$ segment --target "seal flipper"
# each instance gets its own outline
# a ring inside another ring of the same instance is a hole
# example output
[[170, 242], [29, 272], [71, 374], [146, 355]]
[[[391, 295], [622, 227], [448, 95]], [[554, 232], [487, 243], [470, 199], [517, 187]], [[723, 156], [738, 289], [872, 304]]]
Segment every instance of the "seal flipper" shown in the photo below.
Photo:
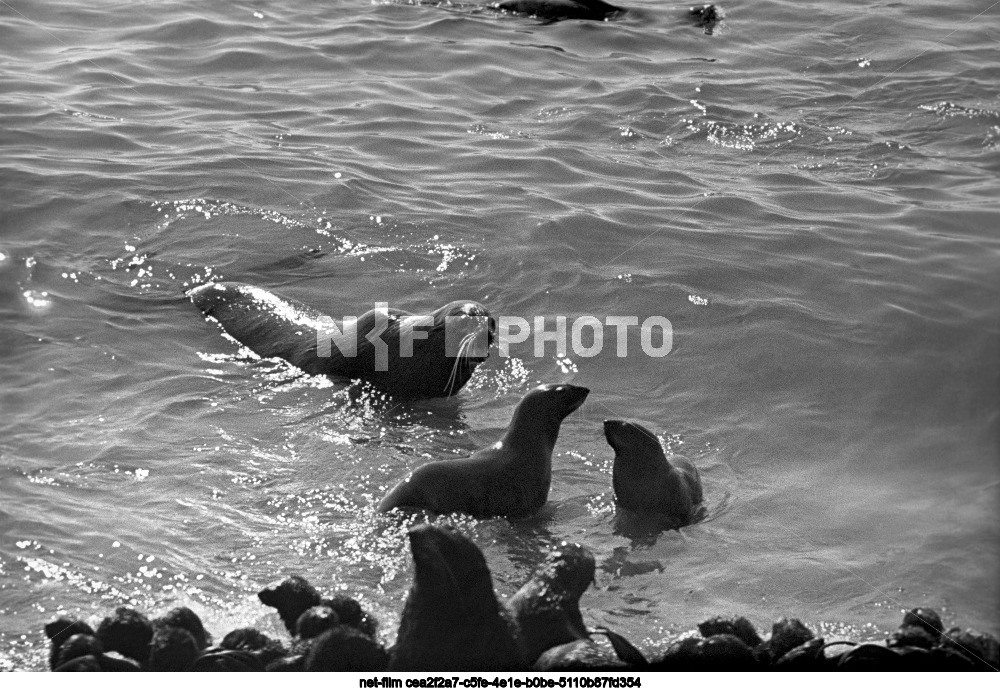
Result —
[[614, 650], [619, 659], [631, 666], [645, 667], [648, 666], [648, 661], [640, 651], [624, 637], [604, 627], [596, 627], [589, 630], [593, 634], [602, 634], [607, 637]]

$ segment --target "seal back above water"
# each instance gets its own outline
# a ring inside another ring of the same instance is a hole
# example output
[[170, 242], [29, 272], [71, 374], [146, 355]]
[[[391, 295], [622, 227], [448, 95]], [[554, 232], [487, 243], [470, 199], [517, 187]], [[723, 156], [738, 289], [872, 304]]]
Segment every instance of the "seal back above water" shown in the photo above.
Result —
[[396, 508], [422, 508], [439, 514], [460, 512], [479, 517], [506, 516], [516, 518], [530, 516], [546, 503], [551, 482], [551, 458], [562, 420], [581, 405], [589, 392], [587, 388], [566, 384], [548, 384], [539, 387], [526, 394], [515, 410], [512, 420], [503, 437], [499, 442], [464, 459], [437, 461], [423, 465], [389, 491], [377, 507], [380, 513]]
[[599, 0], [505, 0], [493, 3], [490, 7], [501, 11], [532, 16], [553, 21], [565, 19], [580, 19], [601, 21], [620, 14], [624, 14], [627, 10]]

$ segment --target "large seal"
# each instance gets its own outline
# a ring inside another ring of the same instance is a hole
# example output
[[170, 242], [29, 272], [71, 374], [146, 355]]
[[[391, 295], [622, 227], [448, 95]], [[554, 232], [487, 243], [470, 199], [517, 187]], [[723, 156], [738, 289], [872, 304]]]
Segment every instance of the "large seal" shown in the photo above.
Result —
[[587, 388], [566, 384], [541, 385], [525, 395], [515, 410], [512, 420], [501, 440], [490, 447], [475, 453], [470, 458], [432, 462], [418, 468], [407, 478], [394, 487], [379, 504], [378, 511], [385, 512], [395, 508], [423, 508], [440, 514], [460, 512], [479, 517], [507, 516], [513, 518], [526, 517], [540, 509], [547, 500], [551, 479], [551, 458], [562, 420], [581, 405], [589, 392]]
[[458, 392], [470, 378], [477, 365], [486, 359], [495, 324], [485, 307], [474, 301], [457, 301], [446, 304], [428, 316], [417, 316], [398, 309], [375, 308], [354, 319], [335, 319], [301, 303], [282, 298], [262, 288], [242, 283], [220, 282], [197, 286], [187, 294], [205, 315], [216, 320], [228, 334], [263, 358], [280, 357], [311, 375], [364, 380], [395, 397], [413, 399], [449, 396]]
[[486, 671], [525, 670], [528, 665], [514, 620], [496, 598], [489, 569], [482, 553], [475, 544], [452, 527], [423, 524], [410, 530], [409, 537], [414, 563], [414, 579], [401, 616], [396, 642], [390, 650], [389, 671]]
[[683, 456], [673, 456], [668, 460], [658, 439], [651, 431], [635, 423], [618, 420], [606, 420], [604, 424], [605, 437], [616, 453], [613, 468], [613, 485], [617, 502], [623, 508], [642, 515], [659, 515], [669, 519], [671, 524], [682, 526], [693, 522], [696, 507], [703, 499], [700, 477], [695, 466]]

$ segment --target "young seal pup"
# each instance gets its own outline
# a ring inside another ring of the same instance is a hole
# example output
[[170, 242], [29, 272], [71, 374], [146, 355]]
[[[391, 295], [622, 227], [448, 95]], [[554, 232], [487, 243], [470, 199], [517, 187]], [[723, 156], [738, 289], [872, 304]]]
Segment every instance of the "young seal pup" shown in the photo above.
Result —
[[311, 375], [323, 375], [333, 378], [365, 380], [390, 395], [405, 399], [420, 399], [455, 395], [466, 383], [478, 364], [486, 360], [495, 325], [485, 307], [473, 301], [454, 301], [439, 308], [431, 315], [419, 316], [395, 309], [373, 309], [354, 319], [335, 319], [301, 303], [282, 298], [262, 288], [233, 281], [203, 284], [186, 293], [207, 317], [215, 319], [229, 335], [263, 358], [279, 357]]
[[673, 456], [668, 460], [658, 439], [651, 431], [635, 423], [618, 420], [608, 420], [603, 424], [607, 441], [616, 453], [613, 468], [613, 485], [617, 502], [621, 507], [639, 514], [654, 514], [664, 516], [677, 526], [688, 525], [694, 518], [696, 507], [703, 499], [700, 477], [695, 466], [683, 456]]
[[[580, 598], [595, 578], [595, 559], [592, 552], [579, 544], [564, 541], [551, 550], [545, 561], [529, 581], [508, 600], [507, 606], [517, 623], [534, 670], [608, 669], [619, 668], [625, 665], [644, 666], [646, 661], [642, 654], [622, 636], [603, 628], [588, 629], [585, 625], [579, 607]], [[597, 646], [591, 638], [591, 633], [608, 636], [617, 657]]]
[[389, 671], [499, 671], [528, 669], [525, 652], [512, 617], [498, 601], [493, 588], [492, 577], [482, 553], [473, 542], [453, 528], [423, 524], [412, 529], [408, 533], [414, 562], [414, 581], [406, 600], [395, 644], [390, 650]]
[[562, 420], [581, 405], [589, 392], [587, 388], [566, 384], [547, 384], [532, 390], [519, 403], [505, 434], [499, 442], [464, 459], [436, 461], [417, 468], [411, 475], [393, 488], [377, 506], [380, 513], [399, 507], [423, 508], [439, 514], [461, 512], [477, 517], [505, 516], [515, 518], [530, 516], [547, 502], [551, 479], [551, 458]]
[[590, 638], [579, 608], [579, 599], [595, 579], [595, 559], [590, 550], [576, 543], [563, 542], [549, 552], [543, 564], [536, 572], [507, 602], [507, 606], [517, 621], [528, 655], [528, 660], [533, 662], [548, 649], [577, 640]]

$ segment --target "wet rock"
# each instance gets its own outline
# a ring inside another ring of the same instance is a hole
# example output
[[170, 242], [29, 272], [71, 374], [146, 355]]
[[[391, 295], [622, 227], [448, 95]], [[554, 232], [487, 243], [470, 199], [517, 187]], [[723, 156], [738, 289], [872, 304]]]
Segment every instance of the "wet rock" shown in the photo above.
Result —
[[336, 612], [330, 607], [326, 605], [317, 605], [306, 610], [298, 619], [295, 627], [297, 636], [303, 639], [313, 638], [338, 625], [340, 621]]
[[823, 653], [825, 642], [823, 638], [814, 638], [786, 653], [773, 664], [773, 668], [785, 670], [812, 671], [828, 670], [829, 667]]
[[133, 660], [114, 654], [110, 654], [104, 653], [97, 658], [102, 672], [137, 672], [141, 671], [140, 666]]
[[62, 617], [44, 626], [46, 637], [51, 640], [49, 664], [51, 669], [56, 669], [59, 650], [63, 643], [75, 634], [95, 635], [94, 631], [89, 625], [81, 621]]
[[66, 639], [60, 647], [53, 668], [54, 670], [63, 666], [72, 660], [86, 656], [93, 656], [95, 660], [104, 653], [104, 648], [100, 640], [92, 634], [79, 633], [73, 635]]
[[255, 628], [240, 628], [227, 633], [220, 642], [220, 648], [226, 650], [244, 650], [251, 651], [264, 649], [277, 643], [272, 639]]
[[697, 670], [700, 663], [701, 651], [701, 643], [705, 640], [695, 637], [689, 637], [673, 642], [659, 658], [654, 658], [650, 666], [650, 670]]
[[177, 627], [165, 626], [155, 630], [150, 645], [150, 652], [147, 667], [148, 671], [161, 672], [178, 672], [188, 670], [199, 656], [200, 650], [195, 639], [188, 630]]
[[922, 627], [912, 626], [903, 626], [888, 638], [887, 642], [889, 647], [895, 648], [906, 647], [918, 647], [924, 649], [930, 649], [937, 645], [939, 638], [937, 635], [932, 634]]
[[305, 655], [290, 655], [275, 660], [268, 664], [265, 669], [268, 672], [291, 672], [304, 671]]
[[953, 649], [967, 658], [975, 664], [978, 669], [987, 670], [995, 670], [1000, 668], [1000, 644], [993, 636], [969, 629], [964, 629], [956, 627], [945, 632], [941, 639], [941, 646], [948, 649]]
[[203, 652], [193, 663], [189, 670], [196, 672], [264, 672], [266, 667], [265, 663], [257, 652], [247, 650], [229, 649], [222, 649], [214, 650], [210, 649]]
[[904, 616], [902, 624], [900, 629], [911, 627], [918, 627], [924, 630], [936, 640], [937, 640], [944, 631], [943, 623], [939, 615], [933, 610], [929, 608], [919, 607], [907, 612]]
[[971, 671], [976, 669], [976, 664], [965, 655], [957, 650], [946, 647], [939, 646], [931, 649], [929, 653], [931, 670], [948, 671]]
[[153, 630], [151, 623], [143, 614], [129, 607], [121, 606], [116, 609], [112, 615], [104, 618], [98, 626], [96, 634], [101, 641], [106, 651], [115, 651], [142, 664], [148, 661]]
[[340, 625], [323, 632], [315, 640], [304, 660], [304, 670], [314, 672], [364, 671], [379, 672], [387, 670], [389, 657], [384, 647], [355, 627]]
[[320, 604], [331, 607], [338, 616], [340, 624], [357, 629], [371, 638], [376, 640], [378, 627], [378, 621], [376, 617], [365, 610], [361, 604], [352, 597], [342, 594], [338, 594], [330, 598], [324, 598]]
[[814, 634], [798, 619], [783, 618], [773, 624], [771, 638], [756, 648], [758, 658], [770, 663], [778, 660], [793, 649], [806, 643], [814, 638]]
[[275, 660], [287, 656], [289, 652], [282, 643], [265, 635], [255, 628], [242, 628], [229, 632], [220, 643], [220, 650], [253, 652], [264, 667]]
[[204, 627], [200, 617], [188, 607], [182, 606], [172, 609], [162, 616], [153, 620], [152, 625], [154, 629], [165, 627], [175, 627], [183, 629], [189, 632], [195, 640], [199, 650], [207, 648], [211, 643], [211, 637]]
[[750, 648], [756, 647], [763, 642], [752, 623], [743, 616], [732, 618], [715, 617], [698, 624], [698, 630], [705, 639], [713, 635], [728, 634], [736, 636]]
[[88, 654], [87, 656], [79, 657], [63, 663], [54, 669], [54, 672], [100, 672], [101, 668], [97, 657]]
[[840, 656], [837, 666], [837, 670], [854, 671], [895, 671], [901, 669], [901, 657], [897, 652], [879, 644], [865, 643], [857, 646]]
[[752, 650], [744, 641], [735, 635], [727, 634], [717, 634], [707, 638], [700, 643], [701, 657], [701, 662], [706, 670], [722, 670], [735, 671], [752, 670], [759, 667]]

